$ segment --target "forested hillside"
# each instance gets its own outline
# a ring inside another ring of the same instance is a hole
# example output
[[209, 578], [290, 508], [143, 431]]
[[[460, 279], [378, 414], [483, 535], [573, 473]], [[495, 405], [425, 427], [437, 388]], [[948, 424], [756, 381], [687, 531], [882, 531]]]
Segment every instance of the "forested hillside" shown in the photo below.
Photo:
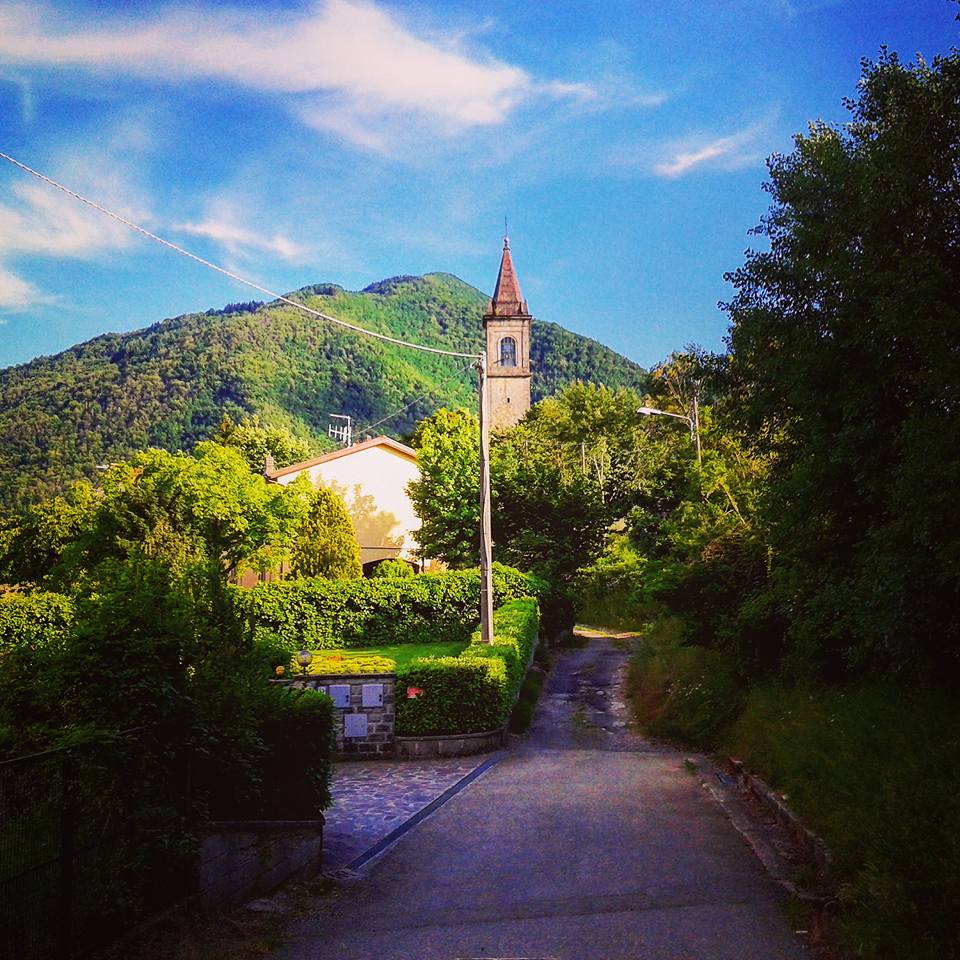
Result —
[[[225, 413], [236, 419], [255, 413], [266, 423], [284, 426], [320, 447], [331, 412], [351, 414], [360, 429], [416, 400], [406, 412], [382, 428], [398, 436], [442, 405], [473, 404], [474, 375], [465, 361], [409, 351], [353, 334], [284, 304], [254, 302], [169, 319], [137, 332], [103, 335], [58, 354], [0, 371], [0, 508], [8, 510], [59, 491], [68, 481], [93, 474], [97, 466], [150, 446], [182, 450], [211, 435]], [[481, 318], [488, 298], [451, 274], [432, 274], [421, 277], [395, 277], [353, 294], [331, 284], [306, 287], [291, 296], [317, 309], [377, 331], [447, 349], [473, 351], [482, 346]], [[646, 375], [639, 366], [600, 344], [550, 323], [534, 320], [532, 357], [534, 401], [578, 379], [616, 386], [644, 384]]]

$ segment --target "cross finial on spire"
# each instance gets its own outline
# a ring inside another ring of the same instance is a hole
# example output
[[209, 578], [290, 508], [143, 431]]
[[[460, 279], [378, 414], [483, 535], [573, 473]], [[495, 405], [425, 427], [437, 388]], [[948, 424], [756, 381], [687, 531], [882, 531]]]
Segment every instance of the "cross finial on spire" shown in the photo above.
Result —
[[506, 216], [504, 218], [504, 249], [509, 249], [508, 224], [508, 220]]

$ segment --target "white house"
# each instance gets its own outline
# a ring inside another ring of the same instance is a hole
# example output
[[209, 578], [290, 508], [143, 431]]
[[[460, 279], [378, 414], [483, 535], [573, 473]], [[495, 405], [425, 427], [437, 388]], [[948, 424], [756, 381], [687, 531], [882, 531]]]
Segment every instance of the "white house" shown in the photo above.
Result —
[[285, 485], [291, 483], [303, 474], [307, 474], [313, 484], [327, 486], [342, 497], [353, 520], [359, 542], [361, 563], [365, 566], [386, 559], [402, 559], [420, 566], [415, 535], [421, 524], [406, 490], [407, 483], [420, 477], [415, 450], [382, 434], [372, 439], [287, 467], [264, 471], [268, 480]]

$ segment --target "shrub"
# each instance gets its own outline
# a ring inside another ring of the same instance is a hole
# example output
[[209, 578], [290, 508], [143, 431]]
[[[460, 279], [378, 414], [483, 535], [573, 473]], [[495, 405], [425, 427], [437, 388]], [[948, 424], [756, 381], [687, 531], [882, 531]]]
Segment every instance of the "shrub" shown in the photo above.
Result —
[[[479, 570], [417, 575], [409, 578], [388, 577], [347, 581], [316, 579], [280, 581], [261, 584], [248, 591], [236, 591], [259, 635], [266, 642], [277, 642], [290, 651], [302, 649], [334, 649], [428, 642], [451, 642], [462, 639], [466, 630], [477, 622], [479, 614]], [[523, 596], [538, 595], [545, 588], [541, 581], [514, 569], [494, 564], [494, 600], [500, 604]]]
[[656, 735], [674, 738], [684, 743], [709, 748], [716, 747], [725, 735], [743, 703], [743, 685], [730, 655], [715, 650], [684, 644], [682, 640], [683, 622], [676, 618], [663, 618], [650, 625], [630, 662], [628, 683], [635, 714], [643, 727]]
[[[346, 655], [328, 652], [315, 655], [307, 672], [314, 675], [339, 674], [390, 673], [396, 669], [396, 662], [391, 658], [372, 654], [366, 655]], [[301, 672], [295, 656], [291, 661], [290, 673], [295, 674]]]
[[381, 562], [374, 567], [371, 573], [371, 578], [390, 577], [410, 577], [416, 575], [412, 566], [404, 561], [395, 559], [388, 559]]
[[[505, 722], [514, 704], [537, 639], [539, 623], [539, 609], [536, 599], [526, 598], [509, 602], [494, 612], [495, 645], [481, 644], [476, 633], [471, 644], [457, 657], [421, 658], [398, 670], [397, 733], [402, 736], [476, 733], [496, 729]], [[419, 688], [423, 693], [409, 700], [404, 694], [408, 687]]]
[[292, 689], [272, 685], [260, 711], [258, 733], [264, 748], [261, 764], [262, 780], [258, 806], [254, 811], [254, 816], [275, 819], [318, 819], [322, 810], [330, 805], [329, 783], [334, 745], [334, 714], [332, 701], [328, 696], [309, 689]]

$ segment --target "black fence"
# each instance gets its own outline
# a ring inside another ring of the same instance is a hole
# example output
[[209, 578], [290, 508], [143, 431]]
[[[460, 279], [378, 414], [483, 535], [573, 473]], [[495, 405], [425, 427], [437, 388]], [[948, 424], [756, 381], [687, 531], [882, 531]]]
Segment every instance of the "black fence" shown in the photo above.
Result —
[[21, 960], [67, 960], [87, 956], [115, 940], [145, 916], [192, 892], [183, 845], [169, 842], [177, 833], [178, 812], [186, 803], [186, 779], [171, 774], [179, 765], [158, 754], [157, 746], [138, 731], [113, 739], [53, 750], [0, 763], [0, 957]]

